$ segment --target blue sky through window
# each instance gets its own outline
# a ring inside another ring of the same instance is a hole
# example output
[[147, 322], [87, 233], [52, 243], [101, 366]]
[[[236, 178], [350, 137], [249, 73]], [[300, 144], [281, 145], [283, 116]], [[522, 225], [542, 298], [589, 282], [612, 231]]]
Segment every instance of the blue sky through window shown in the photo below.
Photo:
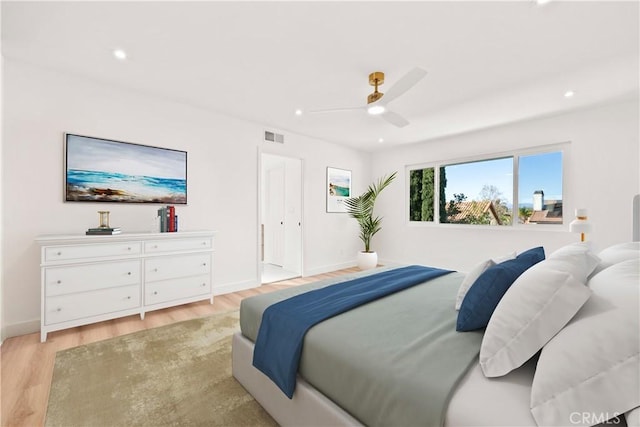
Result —
[[543, 190], [545, 200], [562, 200], [562, 152], [557, 152], [546, 153], [527, 156], [521, 156], [519, 160], [519, 204], [532, 204], [533, 200], [532, 197], [535, 190]]
[[[447, 182], [446, 191], [446, 201], [453, 200], [453, 193], [464, 193], [468, 200], [478, 199], [484, 185], [492, 185], [497, 187], [502, 194], [502, 198], [508, 206], [512, 206], [513, 182], [513, 162], [512, 157], [488, 160], [445, 166]], [[534, 191], [543, 189], [546, 200], [555, 199], [562, 199], [562, 152], [552, 152], [519, 157], [519, 204], [531, 205]]]
[[503, 199], [508, 205], [512, 205], [513, 183], [513, 162], [512, 158], [504, 158], [498, 159], [451, 165], [445, 167], [447, 183], [446, 188], [446, 197], [447, 201], [453, 200], [453, 194], [463, 193], [467, 196], [467, 200], [478, 200], [484, 185], [492, 185], [498, 188], [502, 195]]

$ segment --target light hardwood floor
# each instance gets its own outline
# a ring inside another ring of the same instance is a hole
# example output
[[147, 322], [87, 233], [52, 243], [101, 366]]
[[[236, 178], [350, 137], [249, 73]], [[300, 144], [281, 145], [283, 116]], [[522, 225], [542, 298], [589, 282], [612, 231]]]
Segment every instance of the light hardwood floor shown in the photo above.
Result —
[[251, 296], [270, 292], [291, 286], [295, 286], [358, 271], [357, 267], [319, 275], [282, 281], [239, 292], [216, 296], [213, 304], [205, 301], [146, 313], [144, 321], [137, 315], [49, 333], [46, 343], [40, 343], [40, 333], [35, 333], [7, 339], [0, 348], [1, 368], [1, 403], [0, 426], [42, 426], [44, 423], [56, 352], [65, 349], [171, 323], [237, 309], [242, 299]]

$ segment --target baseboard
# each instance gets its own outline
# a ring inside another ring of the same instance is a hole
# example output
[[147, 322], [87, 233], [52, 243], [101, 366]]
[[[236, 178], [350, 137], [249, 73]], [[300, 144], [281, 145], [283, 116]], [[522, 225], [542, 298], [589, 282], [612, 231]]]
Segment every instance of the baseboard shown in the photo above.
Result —
[[225, 284], [218, 286], [214, 286], [214, 295], [219, 295], [231, 293], [245, 290], [258, 287], [261, 285], [255, 280], [249, 280], [245, 281]]
[[5, 340], [9, 338], [34, 333], [39, 333], [41, 324], [39, 319], [34, 320], [4, 325], [2, 336], [2, 339]]
[[321, 274], [332, 272], [338, 270], [355, 267], [357, 264], [355, 260], [339, 264], [329, 265], [312, 269], [308, 269], [303, 272], [303, 277], [311, 276]]

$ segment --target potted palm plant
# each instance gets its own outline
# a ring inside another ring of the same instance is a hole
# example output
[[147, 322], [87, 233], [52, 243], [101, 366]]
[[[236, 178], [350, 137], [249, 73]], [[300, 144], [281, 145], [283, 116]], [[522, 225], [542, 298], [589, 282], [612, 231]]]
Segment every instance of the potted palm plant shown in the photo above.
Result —
[[370, 250], [371, 238], [382, 229], [381, 224], [382, 218], [373, 215], [374, 206], [378, 196], [395, 178], [397, 172], [393, 172], [390, 176], [384, 176], [369, 186], [367, 190], [359, 196], [345, 199], [344, 202], [347, 213], [358, 221], [360, 228], [360, 233], [359, 238], [364, 242], [364, 251], [359, 252], [357, 259], [358, 267], [364, 270], [374, 268], [377, 264], [377, 253]]

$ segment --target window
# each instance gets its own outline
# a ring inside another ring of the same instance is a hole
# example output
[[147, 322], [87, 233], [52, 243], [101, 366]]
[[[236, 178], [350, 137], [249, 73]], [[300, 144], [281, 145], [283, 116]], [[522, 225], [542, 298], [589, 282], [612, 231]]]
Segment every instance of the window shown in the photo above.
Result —
[[527, 153], [461, 162], [442, 163], [420, 168], [409, 168], [409, 222], [422, 222], [508, 226], [515, 224], [562, 224], [562, 151]]
[[562, 167], [562, 152], [552, 152], [523, 156], [519, 157], [519, 201], [518, 222], [529, 224], [563, 224]]

